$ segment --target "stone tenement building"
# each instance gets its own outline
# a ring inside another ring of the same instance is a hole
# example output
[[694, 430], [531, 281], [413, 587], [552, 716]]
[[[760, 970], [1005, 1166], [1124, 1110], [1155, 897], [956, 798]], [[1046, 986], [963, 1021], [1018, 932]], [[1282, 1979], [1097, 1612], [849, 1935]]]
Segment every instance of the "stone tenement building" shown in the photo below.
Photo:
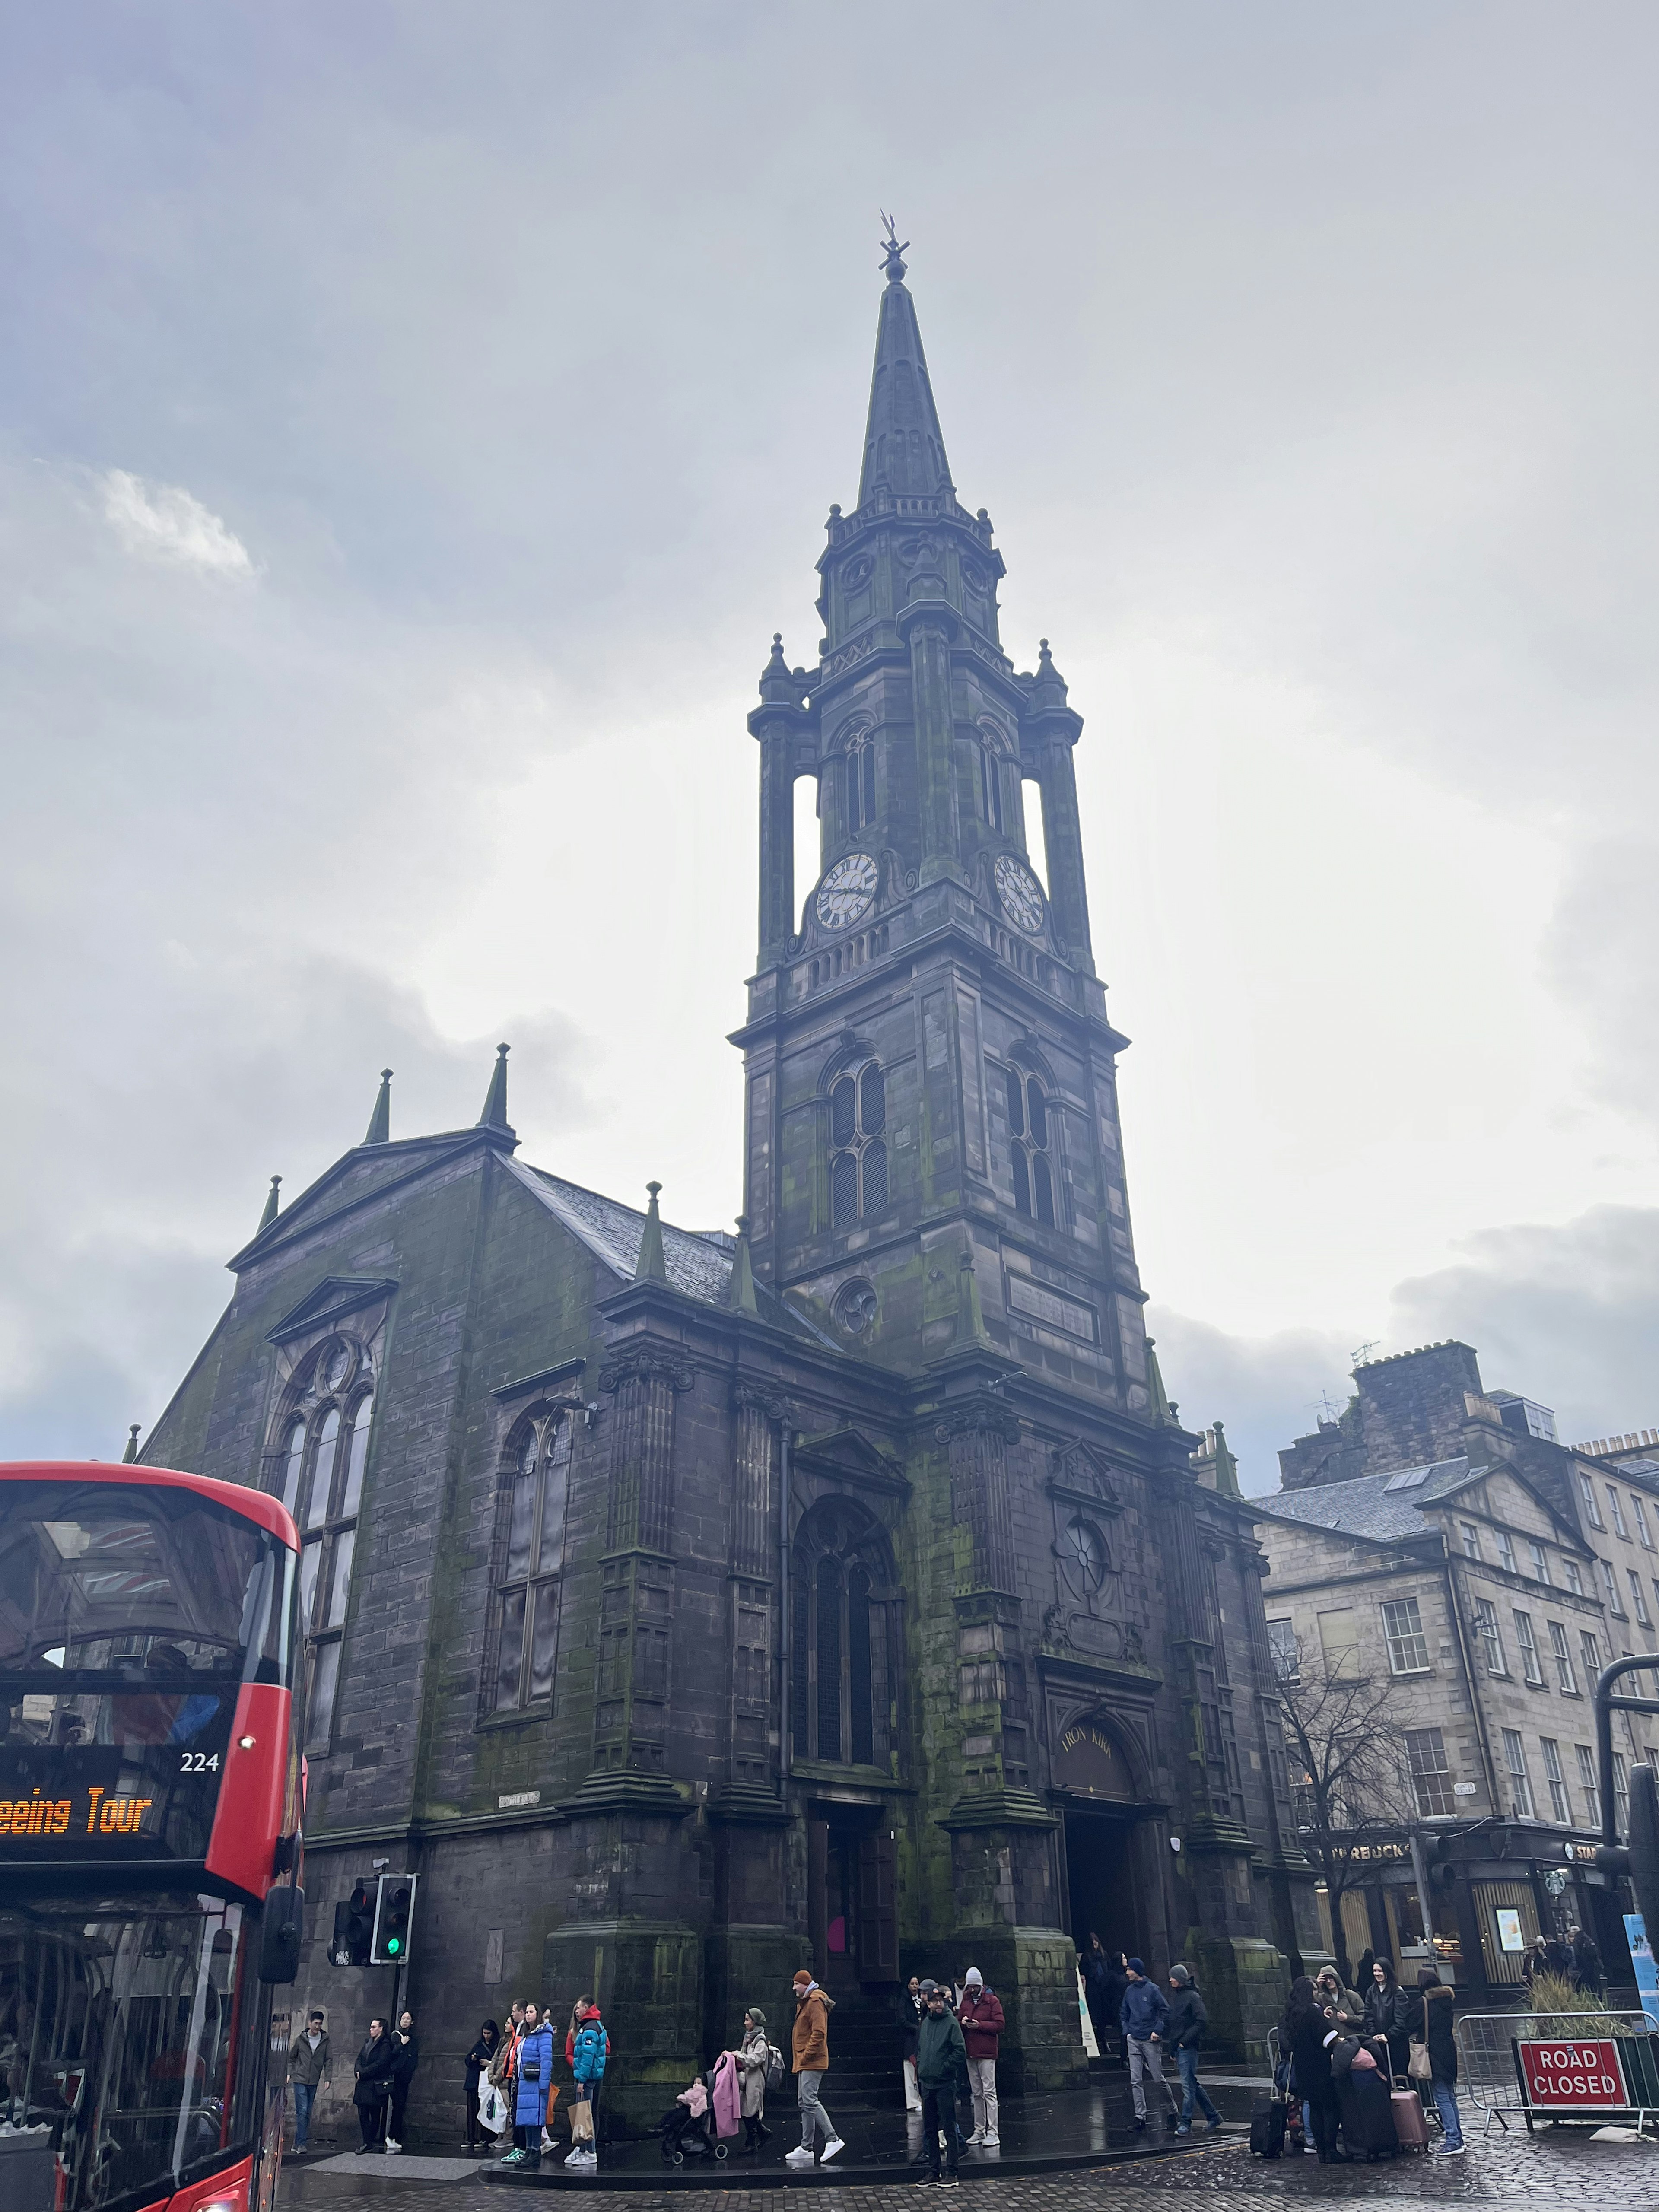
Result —
[[[775, 641], [750, 726], [760, 754], [760, 946], [745, 1023], [744, 1217], [736, 1237], [680, 1229], [586, 1191], [517, 1158], [502, 1057], [476, 1128], [393, 1139], [385, 1085], [367, 1135], [234, 1258], [234, 1297], [143, 1455], [282, 1493], [306, 1530], [311, 1945], [297, 2001], [325, 2001], [347, 2047], [390, 1978], [330, 1963], [332, 1907], [379, 1856], [422, 1874], [407, 1991], [422, 2015], [427, 2114], [457, 2126], [460, 2051], [515, 1996], [600, 1997], [616, 2043], [611, 2108], [650, 2119], [759, 2002], [780, 2021], [803, 1961], [842, 1996], [837, 2033], [890, 2011], [898, 1975], [978, 1965], [1007, 2005], [1009, 2087], [1062, 2086], [1083, 2072], [1072, 1946], [1090, 1929], [1158, 1965], [1195, 1956], [1222, 2046], [1259, 2057], [1291, 1953], [1316, 1944], [1310, 1875], [1293, 1841], [1253, 1527], [1223, 1444], [1196, 1468], [1145, 1337], [1120, 1139], [1115, 1031], [1093, 962], [1072, 755], [1082, 726], [1047, 649], [1021, 674], [1000, 643], [994, 531], [955, 495], [899, 248], [889, 252], [857, 506], [831, 508], [820, 571], [821, 660], [793, 669]], [[817, 780], [822, 872], [793, 881], [793, 792]], [[1049, 882], [1039, 882], [1026, 847], [1027, 793], [1041, 805]]]
[[[1372, 1948], [1414, 1969], [1432, 1936], [1441, 1967], [1479, 2004], [1510, 2002], [1521, 1981], [1522, 1943], [1576, 1920], [1593, 1929], [1614, 1981], [1632, 1979], [1622, 1926], [1625, 1887], [1591, 1863], [1601, 1822], [1592, 1691], [1608, 1660], [1659, 1649], [1659, 1474], [1642, 1433], [1570, 1449], [1559, 1444], [1550, 1410], [1513, 1392], [1485, 1390], [1474, 1351], [1454, 1340], [1358, 1366], [1349, 1407], [1281, 1452], [1282, 1492], [1254, 1502], [1272, 1572], [1264, 1588], [1270, 1636], [1283, 1671], [1398, 1682], [1389, 1709], [1406, 1731], [1410, 1793], [1394, 1833], [1371, 1824], [1358, 1844], [1368, 1877], [1342, 1896], [1348, 1958]], [[1620, 1714], [1615, 1721], [1613, 1813], [1624, 1832], [1629, 1764], [1651, 1756], [1652, 1722]], [[1413, 1820], [1445, 1841], [1425, 1926], [1406, 1829]], [[1570, 1863], [1565, 1848], [1576, 1837], [1583, 1849]]]

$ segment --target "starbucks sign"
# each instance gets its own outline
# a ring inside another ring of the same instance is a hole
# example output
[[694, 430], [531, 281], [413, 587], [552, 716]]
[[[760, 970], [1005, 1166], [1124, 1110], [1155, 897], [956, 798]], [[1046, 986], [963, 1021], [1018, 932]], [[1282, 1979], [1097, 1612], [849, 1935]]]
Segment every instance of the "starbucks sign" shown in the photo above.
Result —
[[1119, 1802], [1133, 1802], [1135, 1795], [1123, 1754], [1104, 1728], [1093, 1719], [1082, 1719], [1071, 1723], [1058, 1738], [1053, 1764], [1054, 1785], [1078, 1795]]

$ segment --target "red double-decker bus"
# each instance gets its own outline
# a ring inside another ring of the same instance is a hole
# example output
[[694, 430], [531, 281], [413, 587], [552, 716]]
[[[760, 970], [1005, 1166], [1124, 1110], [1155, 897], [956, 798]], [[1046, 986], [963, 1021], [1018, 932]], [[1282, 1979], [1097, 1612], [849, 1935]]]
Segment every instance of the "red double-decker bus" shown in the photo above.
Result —
[[295, 1978], [301, 1926], [301, 1779], [292, 1703], [298, 1536], [283, 1505], [255, 1490], [138, 1465], [27, 1463], [0, 1466], [0, 2204], [8, 2212], [259, 2212], [275, 2196], [289, 2023], [284, 1985]]

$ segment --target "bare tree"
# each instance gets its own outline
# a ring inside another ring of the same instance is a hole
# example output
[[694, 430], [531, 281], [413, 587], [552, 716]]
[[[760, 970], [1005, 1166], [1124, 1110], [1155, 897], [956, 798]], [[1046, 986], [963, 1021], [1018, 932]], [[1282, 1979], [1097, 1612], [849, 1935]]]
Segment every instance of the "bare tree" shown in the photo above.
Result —
[[1300, 1841], [1319, 1866], [1327, 1888], [1335, 1960], [1346, 1983], [1352, 1981], [1340, 1908], [1344, 1892], [1362, 1883], [1365, 1872], [1364, 1846], [1396, 1837], [1416, 1819], [1416, 1805], [1402, 1723], [1402, 1694], [1410, 1686], [1386, 1671], [1376, 1675], [1361, 1669], [1357, 1651], [1342, 1654], [1334, 1668], [1298, 1643], [1294, 1659], [1282, 1650], [1274, 1653], [1277, 1685], [1284, 1716]]

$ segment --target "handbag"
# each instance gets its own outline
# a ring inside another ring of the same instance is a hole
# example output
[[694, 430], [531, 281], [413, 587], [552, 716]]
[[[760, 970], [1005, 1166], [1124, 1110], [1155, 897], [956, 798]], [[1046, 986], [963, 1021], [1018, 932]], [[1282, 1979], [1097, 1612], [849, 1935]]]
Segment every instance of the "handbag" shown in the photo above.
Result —
[[1410, 2039], [1407, 2073], [1413, 2081], [1429, 2081], [1432, 2080], [1432, 2066], [1425, 2042], [1413, 2038]]

